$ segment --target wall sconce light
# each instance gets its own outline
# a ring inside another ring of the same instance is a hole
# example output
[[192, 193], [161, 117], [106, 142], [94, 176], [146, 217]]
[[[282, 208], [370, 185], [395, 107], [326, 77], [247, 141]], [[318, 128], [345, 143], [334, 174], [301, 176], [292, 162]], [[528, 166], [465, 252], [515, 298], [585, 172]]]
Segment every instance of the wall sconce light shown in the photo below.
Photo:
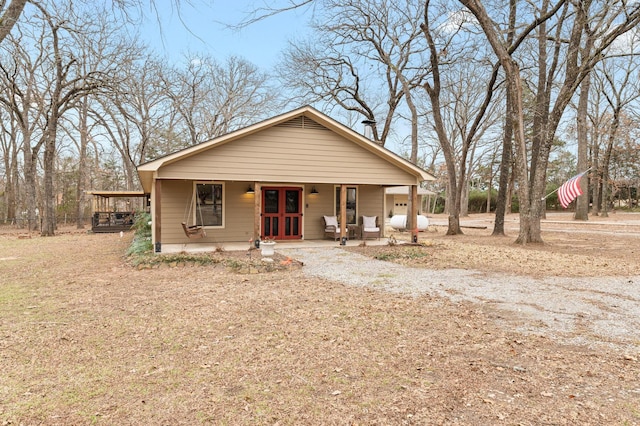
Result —
[[313, 186], [310, 193], [311, 195], [315, 195], [319, 194], [319, 193], [316, 188], [317, 187]]
[[246, 191], [246, 194], [254, 194], [255, 192], [252, 186], [249, 186]]

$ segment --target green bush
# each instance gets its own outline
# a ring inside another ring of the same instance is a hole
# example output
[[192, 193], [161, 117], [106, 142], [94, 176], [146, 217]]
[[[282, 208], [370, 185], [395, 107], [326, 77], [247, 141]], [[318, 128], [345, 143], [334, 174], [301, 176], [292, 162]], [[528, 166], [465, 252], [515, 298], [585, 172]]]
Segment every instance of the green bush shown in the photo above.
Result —
[[140, 212], [136, 214], [134, 223], [132, 227], [135, 231], [133, 240], [127, 252], [127, 255], [144, 255], [152, 252], [153, 250], [151, 227], [151, 214], [144, 212]]
[[433, 210], [434, 215], [435, 214], [440, 214], [444, 212], [445, 208], [445, 204], [446, 200], [443, 196], [437, 196], [435, 200], [435, 206]]
[[[486, 212], [487, 203], [487, 199], [488, 191], [483, 191], [473, 190], [469, 192], [468, 207], [469, 212], [474, 213], [481, 213]], [[492, 190], [491, 195], [491, 210], [495, 212], [497, 197], [497, 190]]]

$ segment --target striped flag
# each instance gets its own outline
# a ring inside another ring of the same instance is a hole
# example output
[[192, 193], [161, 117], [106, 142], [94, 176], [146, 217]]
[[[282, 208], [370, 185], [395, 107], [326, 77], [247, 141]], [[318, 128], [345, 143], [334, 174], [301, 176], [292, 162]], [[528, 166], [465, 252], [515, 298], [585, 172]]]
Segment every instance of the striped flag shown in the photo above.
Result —
[[571, 202], [579, 196], [583, 194], [583, 192], [580, 187], [580, 178], [589, 170], [587, 170], [571, 178], [561, 186], [558, 190], [558, 199], [562, 207], [566, 209]]

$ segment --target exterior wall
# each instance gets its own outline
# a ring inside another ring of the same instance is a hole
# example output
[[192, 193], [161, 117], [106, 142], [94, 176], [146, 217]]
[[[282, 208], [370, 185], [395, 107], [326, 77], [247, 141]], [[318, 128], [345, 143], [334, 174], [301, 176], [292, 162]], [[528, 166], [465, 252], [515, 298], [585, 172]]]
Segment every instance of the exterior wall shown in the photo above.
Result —
[[400, 185], [416, 184], [416, 177], [411, 175], [366, 149], [319, 125], [314, 128], [298, 128], [279, 125], [229, 142], [161, 167], [158, 173], [159, 178], [180, 179], [198, 179], [246, 181], [247, 177], [263, 183], [272, 182], [290, 182], [309, 183], [320, 182], [339, 184], [343, 183], [354, 184]]
[[[181, 222], [194, 223], [193, 218], [188, 218], [189, 206], [192, 201], [193, 181], [181, 180], [163, 180], [161, 201], [162, 221], [161, 244], [172, 244], [206, 243], [214, 245], [217, 243], [247, 241], [247, 248], [252, 237], [254, 214], [254, 194], [245, 194], [249, 182], [224, 182], [224, 226], [220, 228], [205, 228], [207, 236], [205, 238], [193, 239], [186, 237], [182, 229]], [[302, 233], [304, 240], [324, 239], [324, 228], [323, 215], [332, 215], [334, 211], [335, 185], [329, 184], [304, 185], [303, 194], [303, 226]], [[358, 190], [357, 208], [359, 224], [361, 215], [377, 215], [380, 225], [384, 225], [383, 187], [376, 186], [359, 185]], [[314, 185], [319, 194], [311, 194], [311, 189]], [[293, 184], [283, 183], [282, 186], [297, 186]]]
[[407, 213], [409, 199], [408, 195], [390, 194], [392, 195], [388, 195], [390, 210], [392, 210], [394, 215], [406, 215]]
[[[386, 210], [387, 214], [391, 211], [393, 215], [406, 215], [408, 207], [408, 195], [398, 194], [386, 194], [386, 202], [387, 206]], [[418, 214], [426, 214], [430, 213], [426, 210], [428, 207], [428, 195], [418, 195]]]
[[[305, 192], [305, 226], [304, 235], [305, 239], [324, 239], [324, 225], [323, 216], [335, 215], [335, 185], [331, 184], [317, 184], [315, 185], [307, 185]], [[377, 185], [372, 186], [364, 185], [358, 185], [357, 208], [358, 224], [361, 224], [361, 215], [374, 216], [378, 216], [379, 223], [384, 227], [384, 217], [383, 213], [384, 209], [384, 189]], [[311, 195], [311, 186], [315, 186], [319, 194]]]
[[358, 210], [358, 224], [362, 225], [362, 215], [371, 216], [377, 216], [377, 222], [382, 231], [382, 235], [384, 236], [384, 226], [385, 222], [384, 205], [384, 196], [385, 198], [384, 188], [379, 186], [364, 186], [359, 188], [358, 195], [359, 195]]
[[[324, 226], [323, 215], [334, 215], [334, 185], [330, 184], [315, 184], [317, 185], [307, 185], [305, 191], [304, 234], [304, 238], [309, 240], [320, 239], [324, 239]], [[319, 193], [314, 195], [310, 194], [312, 186], [314, 186]]]
[[162, 195], [161, 202], [162, 222], [161, 243], [166, 244], [186, 244], [192, 242], [215, 244], [216, 243], [246, 241], [248, 246], [253, 233], [254, 194], [245, 194], [249, 182], [224, 182], [223, 201], [224, 217], [223, 228], [205, 228], [207, 236], [196, 240], [187, 238], [180, 223], [185, 221], [189, 224], [194, 224], [193, 218], [188, 218], [189, 204], [192, 203], [193, 181], [181, 180], [162, 180]]

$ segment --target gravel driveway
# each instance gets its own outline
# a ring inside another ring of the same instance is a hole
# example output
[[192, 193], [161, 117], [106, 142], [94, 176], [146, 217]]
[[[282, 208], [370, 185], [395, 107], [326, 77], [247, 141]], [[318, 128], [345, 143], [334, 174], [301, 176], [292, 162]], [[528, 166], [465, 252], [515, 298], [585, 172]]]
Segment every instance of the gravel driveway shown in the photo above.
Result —
[[283, 254], [304, 262], [303, 271], [309, 275], [350, 285], [415, 296], [426, 294], [448, 298], [454, 301], [468, 301], [481, 304], [500, 312], [498, 316], [504, 325], [525, 333], [543, 334], [566, 343], [585, 344], [590, 346], [603, 345], [628, 351], [637, 351], [640, 344], [640, 276], [628, 277], [565, 278], [553, 277], [539, 279], [528, 277], [457, 269], [435, 270], [408, 267], [374, 259], [337, 248], [300, 248], [281, 250]]

